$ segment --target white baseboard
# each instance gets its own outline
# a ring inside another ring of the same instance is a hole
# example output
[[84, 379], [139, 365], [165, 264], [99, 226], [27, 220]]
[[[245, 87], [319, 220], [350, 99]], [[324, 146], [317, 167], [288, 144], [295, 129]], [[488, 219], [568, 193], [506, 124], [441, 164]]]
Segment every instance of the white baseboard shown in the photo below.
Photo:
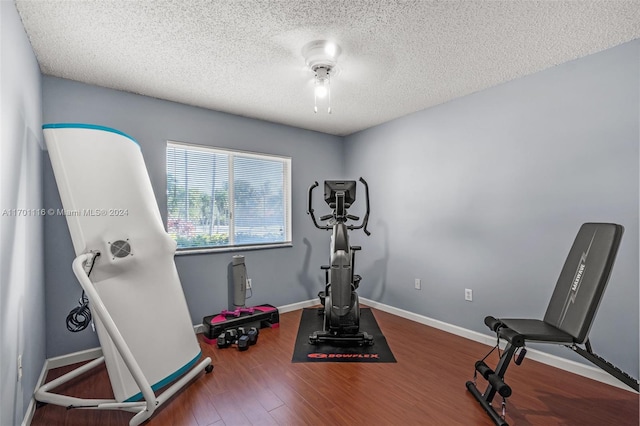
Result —
[[[456, 335], [490, 346], [494, 346], [496, 342], [496, 337], [484, 334], [447, 323], [408, 311], [387, 305], [368, 299], [360, 297], [361, 303], [391, 314], [398, 316]], [[598, 381], [613, 386], [635, 393], [636, 392], [601, 369], [550, 354], [534, 349], [527, 349], [527, 357], [532, 360]]]
[[279, 313], [284, 313], [293, 311], [313, 306], [319, 304], [319, 300], [317, 298], [309, 300], [308, 300], [291, 304], [278, 307]]
[[53, 369], [77, 363], [81, 362], [88, 361], [95, 359], [103, 355], [101, 347], [97, 347], [60, 356], [51, 358], [45, 360], [45, 366], [47, 370]]

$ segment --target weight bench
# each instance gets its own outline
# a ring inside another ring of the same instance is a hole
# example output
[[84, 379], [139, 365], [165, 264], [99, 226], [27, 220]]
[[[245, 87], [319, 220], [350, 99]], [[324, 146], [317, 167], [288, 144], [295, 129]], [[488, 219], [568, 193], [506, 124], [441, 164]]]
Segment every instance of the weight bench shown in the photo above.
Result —
[[[507, 343], [495, 370], [491, 370], [482, 360], [476, 362], [475, 367], [474, 380], [466, 383], [467, 388], [497, 425], [507, 426], [504, 416], [506, 399], [511, 395], [512, 390], [504, 381], [504, 376], [513, 357], [518, 353], [515, 362], [519, 366], [526, 353], [525, 346], [527, 342], [536, 342], [563, 345], [571, 349], [637, 391], [640, 382], [593, 353], [588, 337], [589, 332], [609, 278], [624, 229], [621, 225], [604, 223], [585, 223], [580, 228], [560, 275], [548, 306], [543, 320], [529, 319], [497, 319], [488, 315], [484, 321], [486, 325]], [[475, 383], [475, 378], [479, 373], [488, 383], [485, 392], [481, 394]], [[501, 415], [496, 412], [491, 403], [497, 393], [503, 398]]]

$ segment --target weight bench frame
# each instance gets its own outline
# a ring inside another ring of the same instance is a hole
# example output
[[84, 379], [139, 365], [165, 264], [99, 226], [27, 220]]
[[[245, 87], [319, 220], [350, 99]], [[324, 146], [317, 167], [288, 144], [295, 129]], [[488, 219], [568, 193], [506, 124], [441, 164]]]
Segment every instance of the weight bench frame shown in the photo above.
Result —
[[512, 393], [512, 389], [504, 382], [504, 376], [517, 351], [521, 351], [515, 362], [518, 366], [522, 361], [526, 352], [525, 346], [527, 341], [563, 345], [571, 349], [633, 389], [639, 391], [639, 381], [608, 362], [593, 352], [588, 336], [592, 324], [609, 279], [624, 229], [621, 225], [606, 223], [585, 223], [580, 228], [560, 275], [543, 320], [529, 319], [497, 319], [488, 315], [484, 322], [492, 331], [496, 332], [498, 339], [506, 340], [507, 344], [494, 371], [487, 366], [483, 360], [476, 362], [475, 369], [488, 383], [484, 393], [480, 393], [474, 381], [466, 381], [466, 387], [480, 404], [497, 426], [508, 426], [506, 420], [492, 407], [492, 402], [497, 393], [506, 400]]

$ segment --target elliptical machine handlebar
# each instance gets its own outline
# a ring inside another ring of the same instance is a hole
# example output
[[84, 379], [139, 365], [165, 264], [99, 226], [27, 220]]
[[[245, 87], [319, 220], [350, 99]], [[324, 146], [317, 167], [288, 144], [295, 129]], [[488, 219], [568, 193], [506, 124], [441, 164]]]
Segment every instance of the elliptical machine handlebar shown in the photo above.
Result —
[[[360, 176], [359, 181], [365, 186], [365, 194], [366, 210], [365, 215], [362, 221], [359, 225], [346, 225], [349, 230], [361, 229], [364, 228], [364, 231], [367, 236], [371, 235], [367, 228], [370, 211], [369, 194], [369, 190], [367, 182]], [[312, 204], [313, 196], [312, 198], [313, 190], [320, 184], [316, 181], [308, 188], [308, 207], [307, 214], [309, 214], [315, 227], [319, 229], [329, 230], [333, 229], [333, 224], [323, 225], [319, 224], [315, 216]], [[321, 216], [320, 221], [325, 221], [335, 216], [332, 214]], [[359, 220], [359, 217], [354, 215], [346, 215], [346, 217], [352, 220]]]
[[[309, 187], [308, 192], [308, 207], [307, 214], [309, 214], [310, 215], [312, 220], [315, 227], [319, 229], [332, 229], [332, 227], [328, 225], [324, 225], [324, 226], [319, 225], [314, 214], [314, 210], [312, 206], [312, 194], [314, 189], [319, 185], [317, 181], [316, 181]], [[323, 218], [325, 217], [327, 216], [323, 216]]]
[[366, 212], [362, 222], [359, 226], [348, 226], [349, 229], [359, 229], [364, 228], [364, 231], [367, 236], [371, 235], [367, 228], [370, 211], [369, 194], [369, 190], [368, 183], [363, 179], [365, 178], [360, 177], [359, 180], [364, 186], [365, 190]]

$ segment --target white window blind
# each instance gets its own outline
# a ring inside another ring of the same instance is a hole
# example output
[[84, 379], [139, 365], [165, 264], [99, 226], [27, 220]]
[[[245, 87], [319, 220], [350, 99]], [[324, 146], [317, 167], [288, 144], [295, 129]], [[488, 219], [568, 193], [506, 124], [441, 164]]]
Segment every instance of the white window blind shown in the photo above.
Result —
[[172, 142], [168, 142], [166, 154], [167, 166], [167, 231], [176, 240], [179, 250], [207, 249], [228, 247], [287, 244], [291, 242], [291, 206], [290, 183], [291, 158], [234, 151]]

